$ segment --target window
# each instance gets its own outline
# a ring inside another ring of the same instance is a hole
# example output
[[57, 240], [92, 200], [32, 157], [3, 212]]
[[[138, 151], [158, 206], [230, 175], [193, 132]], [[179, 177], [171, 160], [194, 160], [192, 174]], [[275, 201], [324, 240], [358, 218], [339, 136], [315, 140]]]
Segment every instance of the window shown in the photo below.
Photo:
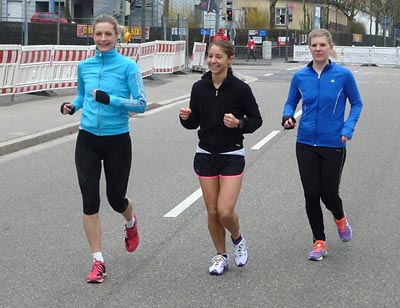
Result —
[[286, 16], [286, 8], [276, 8], [275, 20], [275, 24], [278, 25], [285, 25], [285, 22], [281, 22], [281, 15]]

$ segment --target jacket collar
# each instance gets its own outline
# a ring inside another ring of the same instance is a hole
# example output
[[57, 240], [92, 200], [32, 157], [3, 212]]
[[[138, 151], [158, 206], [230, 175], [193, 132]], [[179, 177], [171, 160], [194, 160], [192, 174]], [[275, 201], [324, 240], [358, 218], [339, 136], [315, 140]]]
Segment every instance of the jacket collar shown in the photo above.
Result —
[[117, 54], [118, 53], [115, 47], [114, 48], [108, 51], [104, 52], [102, 52], [97, 49], [96, 50], [96, 56], [103, 57], [111, 57]]

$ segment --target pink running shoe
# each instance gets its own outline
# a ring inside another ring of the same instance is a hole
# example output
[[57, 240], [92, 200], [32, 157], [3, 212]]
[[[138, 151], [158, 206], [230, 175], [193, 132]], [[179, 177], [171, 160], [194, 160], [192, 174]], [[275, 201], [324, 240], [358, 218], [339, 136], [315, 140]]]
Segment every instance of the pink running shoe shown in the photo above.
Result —
[[135, 223], [133, 227], [131, 228], [127, 228], [125, 225], [125, 245], [126, 249], [128, 252], [132, 252], [135, 251], [138, 246], [139, 242], [139, 237], [137, 229], [137, 221], [136, 216], [137, 215], [133, 214], [134, 220], [135, 218]]
[[87, 282], [90, 283], [102, 283], [106, 277], [107, 276], [106, 272], [105, 263], [98, 260], [95, 260], [91, 271], [88, 275], [87, 278]]

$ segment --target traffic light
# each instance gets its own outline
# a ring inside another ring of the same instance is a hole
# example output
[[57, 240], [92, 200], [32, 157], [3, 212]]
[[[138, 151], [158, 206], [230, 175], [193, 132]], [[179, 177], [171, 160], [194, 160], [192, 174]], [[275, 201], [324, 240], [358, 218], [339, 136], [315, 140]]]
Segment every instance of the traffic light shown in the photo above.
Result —
[[229, 21], [232, 21], [233, 13], [233, 9], [232, 0], [227, 0], [226, 5], [226, 14], [227, 18], [225, 18]]
[[288, 21], [289, 23], [293, 22], [293, 13], [289, 13], [288, 16]]
[[279, 17], [280, 24], [285, 24], [285, 14], [281, 14]]

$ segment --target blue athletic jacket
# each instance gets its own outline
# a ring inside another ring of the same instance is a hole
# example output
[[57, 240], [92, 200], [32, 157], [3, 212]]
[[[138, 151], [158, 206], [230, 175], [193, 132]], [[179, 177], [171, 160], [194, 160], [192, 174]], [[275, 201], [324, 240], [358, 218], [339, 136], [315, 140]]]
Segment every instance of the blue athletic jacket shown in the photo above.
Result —
[[[115, 48], [106, 52], [100, 52], [96, 49], [96, 55], [79, 63], [78, 68], [78, 84], [77, 95], [72, 102], [75, 112], [82, 108], [82, 112], [80, 128], [95, 135], [104, 136], [115, 135], [125, 133], [129, 131], [129, 112], [143, 113], [146, 108], [146, 97], [141, 73], [136, 63], [132, 60], [118, 53]], [[110, 104], [106, 105], [96, 101], [92, 92], [94, 89], [105, 91], [110, 97]]]
[[[298, 129], [297, 142], [313, 146], [332, 147], [344, 147], [347, 145], [341, 142], [342, 135], [351, 139], [362, 109], [362, 103], [358, 89], [353, 75], [350, 70], [334, 63], [330, 61], [325, 67], [319, 77], [312, 65], [312, 61], [304, 68], [295, 73], [292, 79], [288, 96], [286, 103], [284, 107], [283, 116], [293, 116], [300, 99], [302, 102], [302, 114]], [[347, 119], [344, 120], [347, 98], [350, 104], [350, 108]]]

